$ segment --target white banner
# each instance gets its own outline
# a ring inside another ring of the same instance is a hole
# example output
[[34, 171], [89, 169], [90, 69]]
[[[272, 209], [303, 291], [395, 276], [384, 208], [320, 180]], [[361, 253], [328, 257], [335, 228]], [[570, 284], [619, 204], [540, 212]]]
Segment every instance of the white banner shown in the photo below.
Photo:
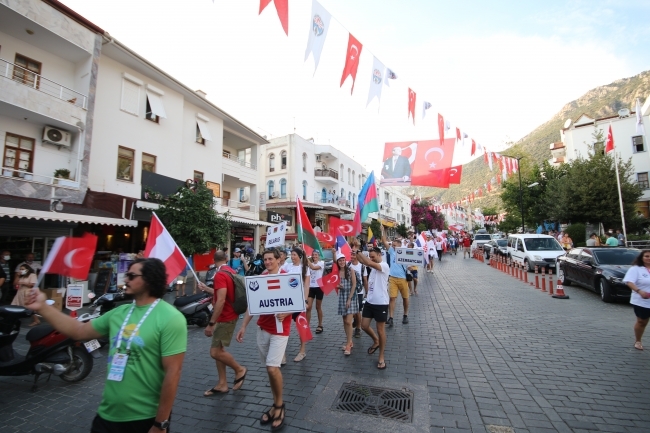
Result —
[[305, 308], [304, 290], [300, 274], [275, 274], [244, 277], [247, 291], [248, 311], [250, 315], [303, 312]]
[[267, 235], [265, 244], [265, 248], [271, 248], [280, 246], [284, 246], [286, 231], [287, 223], [288, 222], [284, 221], [276, 225], [267, 228]]
[[408, 266], [424, 266], [424, 254], [423, 250], [418, 249], [396, 248], [396, 264]]
[[82, 308], [83, 304], [83, 297], [84, 285], [80, 284], [71, 284], [67, 286], [66, 299], [66, 308], [72, 311]]
[[386, 77], [386, 69], [384, 65], [374, 56], [372, 74], [368, 96], [367, 106], [376, 96], [380, 104], [382, 90]]
[[312, 10], [309, 35], [307, 47], [305, 55], [305, 62], [308, 58], [311, 52], [313, 55], [315, 64], [314, 75], [318, 66], [321, 54], [327, 35], [331, 20], [331, 14], [321, 5], [316, 0], [312, 0]]

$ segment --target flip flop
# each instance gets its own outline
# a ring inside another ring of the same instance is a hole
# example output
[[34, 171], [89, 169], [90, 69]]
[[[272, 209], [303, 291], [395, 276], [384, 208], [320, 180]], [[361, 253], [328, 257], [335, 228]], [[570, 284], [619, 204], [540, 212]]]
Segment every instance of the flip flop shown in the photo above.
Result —
[[643, 347], [640, 341], [637, 341], [636, 343], [635, 341], [634, 348], [638, 350], [643, 350]]
[[228, 393], [228, 389], [227, 391], [222, 391], [215, 389], [217, 388], [213, 388], [209, 390], [204, 392], [203, 396], [205, 397], [209, 397], [216, 394], [226, 394]]
[[297, 356], [294, 358], [294, 362], [301, 362], [305, 357], [306, 359], [306, 353], [299, 352]]
[[316, 334], [319, 334], [323, 332], [324, 330], [323, 326], [319, 326], [321, 325], [317, 326], [317, 327], [315, 331]]
[[382, 370], [386, 369], [387, 367], [385, 361], [384, 361], [377, 363], [377, 369]]
[[[247, 368], [244, 374], [244, 375], [239, 378], [236, 378], [233, 383], [233, 391], [236, 391], [241, 389], [243, 385], [243, 383], [246, 377], [247, 372]], [[236, 388], [237, 384], [239, 384], [241, 383], [238, 388]]]
[[371, 355], [375, 353], [378, 350], [379, 346], [380, 345], [374, 346], [373, 344], [367, 351], [368, 354]]

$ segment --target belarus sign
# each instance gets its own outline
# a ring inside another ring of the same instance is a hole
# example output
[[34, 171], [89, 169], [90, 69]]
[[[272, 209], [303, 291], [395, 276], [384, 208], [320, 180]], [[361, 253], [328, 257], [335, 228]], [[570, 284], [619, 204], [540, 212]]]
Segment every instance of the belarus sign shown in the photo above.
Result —
[[287, 223], [283, 221], [282, 223], [267, 228], [267, 235], [265, 244], [265, 248], [270, 248], [274, 247], [283, 246], [285, 242], [286, 228]]
[[305, 305], [304, 292], [301, 275], [297, 274], [276, 274], [272, 275], [264, 275], [245, 277], [245, 281], [247, 293], [248, 311], [250, 315], [285, 313], [301, 312], [305, 310]]
[[424, 254], [423, 250], [418, 249], [396, 248], [396, 264], [414, 266], [424, 266]]
[[71, 284], [67, 286], [66, 301], [66, 308], [73, 311], [82, 308], [83, 304], [83, 292], [84, 286], [80, 284]]

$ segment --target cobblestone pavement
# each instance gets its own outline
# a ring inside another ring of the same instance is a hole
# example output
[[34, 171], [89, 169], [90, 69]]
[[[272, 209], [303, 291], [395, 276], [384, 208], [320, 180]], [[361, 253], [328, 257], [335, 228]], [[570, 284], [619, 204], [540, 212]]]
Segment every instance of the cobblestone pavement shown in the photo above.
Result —
[[[401, 324], [402, 308], [399, 299], [394, 328], [388, 329], [387, 370], [376, 370], [377, 356], [365, 354], [372, 341], [366, 336], [356, 340], [351, 357], [344, 357], [339, 347], [345, 341], [340, 317], [336, 316], [337, 300], [332, 295], [324, 300], [325, 330], [308, 345], [308, 357], [301, 363], [291, 362], [298, 349], [298, 338], [293, 330], [287, 352], [289, 363], [282, 369], [288, 411], [285, 432], [412, 431], [484, 433], [488, 431], [524, 433], [561, 432], [650, 432], [650, 353], [633, 350], [633, 311], [627, 304], [604, 304], [597, 295], [580, 288], [566, 288], [571, 300], [557, 300], [475, 260], [445, 256], [433, 275], [420, 273], [419, 296], [412, 298], [409, 325]], [[235, 432], [269, 431], [256, 420], [268, 407], [271, 397], [264, 368], [260, 364], [255, 342], [255, 326], [250, 325], [244, 344], [232, 343], [231, 352], [249, 371], [243, 390], [205, 399], [201, 394], [216, 383], [216, 370], [208, 354], [209, 341], [197, 327], [190, 328], [188, 351], [173, 414], [172, 432], [218, 431]], [[100, 400], [105, 373], [105, 357], [98, 360], [91, 375], [79, 384], [67, 384], [54, 377], [36, 393], [30, 393], [30, 377], [0, 378], [0, 428], [3, 433], [34, 431], [87, 432]], [[330, 411], [332, 387], [348, 379], [362, 383], [411, 389], [425, 406], [415, 406], [414, 418], [421, 423], [413, 425]]]

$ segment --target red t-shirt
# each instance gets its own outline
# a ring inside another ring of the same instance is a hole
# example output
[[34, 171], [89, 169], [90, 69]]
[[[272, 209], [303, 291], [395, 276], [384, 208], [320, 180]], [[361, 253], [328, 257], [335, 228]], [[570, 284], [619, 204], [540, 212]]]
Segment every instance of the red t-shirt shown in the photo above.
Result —
[[[278, 334], [276, 324], [276, 319], [274, 314], [268, 314], [266, 315], [260, 315], [258, 319], [257, 324], [260, 328], [269, 333], [273, 335], [278, 335], [289, 336], [290, 332], [292, 314], [287, 315], [283, 321], [283, 332]], [[269, 271], [265, 270], [261, 275], [267, 275]], [[282, 268], [279, 273], [286, 273]]]
[[471, 245], [471, 240], [468, 238], [464, 238], [463, 241], [463, 246], [466, 247], [470, 247]]
[[215, 274], [214, 283], [213, 305], [217, 300], [217, 295], [218, 289], [226, 288], [226, 299], [221, 313], [216, 322], [230, 322], [237, 319], [238, 315], [234, 311], [232, 304], [235, 298], [235, 291], [234, 284], [231, 278], [223, 273], [225, 272], [229, 272], [236, 275], [236, 271], [227, 265], [222, 265]]

